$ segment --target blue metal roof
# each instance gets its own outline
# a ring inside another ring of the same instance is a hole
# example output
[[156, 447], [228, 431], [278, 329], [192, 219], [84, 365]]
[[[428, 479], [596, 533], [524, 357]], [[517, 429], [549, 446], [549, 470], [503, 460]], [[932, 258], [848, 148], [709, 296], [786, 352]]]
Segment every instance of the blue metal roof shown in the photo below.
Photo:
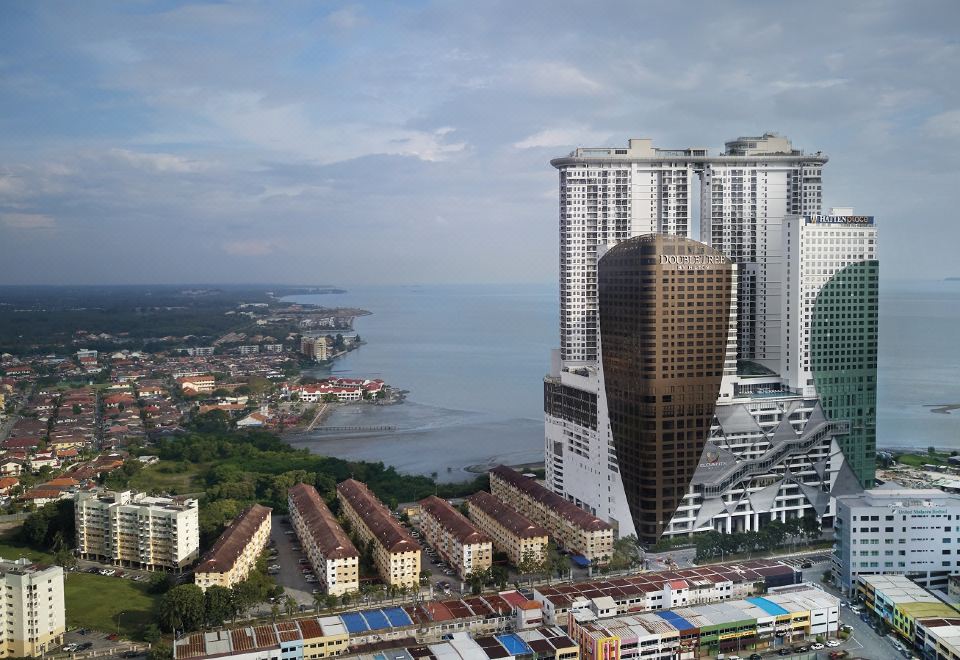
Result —
[[361, 611], [360, 613], [371, 630], [390, 628], [391, 625], [387, 618], [381, 610], [377, 609]]
[[394, 607], [392, 608], [387, 608], [382, 610], [392, 626], [397, 627], [412, 625], [412, 621], [407, 613], [401, 607]]
[[745, 599], [749, 602], [757, 606], [763, 610], [768, 614], [776, 616], [790, 614], [789, 611], [773, 602], [761, 597], [754, 597]]
[[367, 631], [369, 629], [365, 620], [359, 613], [352, 612], [350, 613], [345, 613], [340, 615], [340, 618], [344, 625], [350, 633], [358, 633]]
[[571, 554], [570, 559], [578, 566], [584, 568], [588, 567], [590, 565], [590, 561], [584, 556], [580, 554]]
[[680, 631], [698, 628], [682, 617], [671, 611], [660, 611], [655, 613], [655, 614], [669, 623], [675, 628]]
[[514, 634], [501, 634], [496, 636], [497, 640], [501, 643], [512, 656], [528, 655], [533, 654], [533, 651], [521, 638]]

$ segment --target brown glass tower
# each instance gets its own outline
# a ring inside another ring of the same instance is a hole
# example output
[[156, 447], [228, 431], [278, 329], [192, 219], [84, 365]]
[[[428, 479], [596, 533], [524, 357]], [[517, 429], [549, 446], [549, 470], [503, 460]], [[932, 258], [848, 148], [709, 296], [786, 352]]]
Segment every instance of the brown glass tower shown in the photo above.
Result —
[[683, 237], [653, 234], [631, 238], [613, 247], [598, 262], [598, 290], [602, 368], [611, 430], [627, 501], [641, 543], [655, 543], [686, 495], [708, 437], [728, 351], [732, 291], [736, 280], [736, 266], [714, 248]]

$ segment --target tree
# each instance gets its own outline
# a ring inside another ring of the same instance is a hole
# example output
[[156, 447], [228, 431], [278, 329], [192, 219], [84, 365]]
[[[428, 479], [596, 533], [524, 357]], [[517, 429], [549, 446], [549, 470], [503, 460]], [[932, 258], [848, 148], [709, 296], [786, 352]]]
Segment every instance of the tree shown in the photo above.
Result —
[[936, 453], [936, 448], [933, 446], [928, 446], [927, 451], [929, 456], [935, 456], [937, 452]]
[[285, 612], [287, 616], [291, 616], [297, 612], [298, 607], [298, 603], [293, 597], [288, 595], [284, 601], [284, 606]]
[[225, 622], [233, 619], [236, 614], [236, 604], [233, 592], [229, 588], [216, 585], [207, 588], [204, 594], [204, 602], [206, 613], [206, 621], [208, 626], [221, 626]]
[[[546, 553], [539, 561], [532, 550], [528, 550], [523, 553], [520, 561], [517, 566], [518, 573], [522, 576], [528, 576], [545, 568], [544, 561], [546, 558]], [[549, 566], [545, 569], [549, 572]]]
[[152, 646], [149, 655], [149, 660], [171, 660], [173, 657], [173, 652], [172, 647], [164, 643], [157, 643]]
[[160, 628], [154, 623], [150, 623], [144, 627], [142, 634], [144, 640], [152, 645], [156, 644], [161, 638], [162, 634]]
[[54, 563], [60, 566], [66, 570], [76, 567], [78, 563], [78, 561], [74, 554], [69, 549], [62, 547], [54, 553]]
[[642, 563], [643, 552], [635, 535], [628, 535], [615, 541], [613, 545], [613, 555], [610, 561], [609, 567], [613, 570], [622, 570], [636, 567]]
[[159, 624], [165, 631], [193, 631], [198, 629], [205, 623], [205, 602], [204, 593], [196, 584], [184, 584], [171, 589], [164, 595], [159, 604], [158, 613]]
[[344, 606], [349, 606], [352, 600], [351, 594], [349, 593], [344, 593], [341, 597], [341, 604]]
[[505, 589], [509, 578], [509, 572], [502, 566], [496, 565], [491, 567], [491, 580], [501, 591]]
[[821, 533], [821, 525], [819, 519], [813, 515], [806, 515], [801, 520], [801, 530], [804, 536], [809, 540], [819, 537]]
[[160, 595], [167, 593], [174, 584], [172, 578], [173, 577], [166, 573], [159, 572], [152, 574], [147, 585], [147, 592], [151, 594]]

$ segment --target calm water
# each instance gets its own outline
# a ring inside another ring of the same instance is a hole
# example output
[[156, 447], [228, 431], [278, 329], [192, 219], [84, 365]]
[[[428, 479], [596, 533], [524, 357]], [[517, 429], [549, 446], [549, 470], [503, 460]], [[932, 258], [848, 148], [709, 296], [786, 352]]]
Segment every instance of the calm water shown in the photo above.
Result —
[[[466, 478], [468, 466], [542, 461], [542, 378], [549, 366], [549, 352], [557, 343], [557, 297], [554, 285], [454, 285], [411, 287], [358, 287], [345, 294], [293, 297], [295, 301], [331, 306], [357, 306], [374, 312], [357, 320], [356, 329], [368, 344], [337, 361], [333, 373], [383, 378], [392, 385], [411, 391], [406, 403], [398, 406], [357, 406], [340, 408], [326, 423], [331, 426], [395, 426], [397, 431], [330, 435], [321, 432], [293, 442], [318, 452], [351, 459], [378, 460], [409, 473], [436, 473], [440, 480], [453, 481]], [[960, 410], [948, 415], [932, 413], [926, 405], [960, 403], [960, 282], [884, 282], [882, 286], [878, 441], [880, 446], [946, 447], [960, 449]]]

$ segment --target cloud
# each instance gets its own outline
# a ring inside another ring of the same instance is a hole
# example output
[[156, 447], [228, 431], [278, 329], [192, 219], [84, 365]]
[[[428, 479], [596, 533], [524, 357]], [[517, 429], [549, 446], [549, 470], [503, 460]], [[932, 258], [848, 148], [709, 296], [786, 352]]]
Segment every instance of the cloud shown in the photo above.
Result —
[[531, 135], [513, 144], [516, 149], [544, 148], [564, 148], [574, 146], [584, 146], [599, 145], [610, 138], [610, 134], [592, 130], [585, 127], [571, 127], [567, 128], [557, 128], [545, 129]]
[[6, 227], [10, 229], [31, 231], [32, 230], [48, 230], [56, 228], [57, 224], [54, 218], [48, 215], [32, 213], [4, 213], [0, 215], [0, 222]]
[[274, 254], [277, 250], [280, 244], [276, 239], [246, 239], [229, 241], [222, 246], [225, 252], [233, 256], [253, 257]]
[[924, 132], [934, 139], [943, 137], [950, 138], [960, 138], [960, 110], [951, 110], [933, 116], [927, 119], [924, 125]]
[[508, 70], [507, 75], [514, 85], [523, 87], [529, 91], [543, 95], [559, 95], [563, 96], [580, 95], [595, 95], [604, 91], [604, 86], [586, 74], [575, 65], [558, 61], [536, 61], [515, 66]]
[[326, 20], [330, 25], [339, 30], [350, 30], [363, 24], [364, 21], [357, 7], [351, 6], [347, 6], [334, 11], [327, 15]]
[[165, 153], [150, 153], [136, 152], [120, 148], [112, 149], [109, 153], [112, 157], [139, 168], [161, 172], [184, 173], [196, 172], [206, 169], [208, 165], [193, 159]]

